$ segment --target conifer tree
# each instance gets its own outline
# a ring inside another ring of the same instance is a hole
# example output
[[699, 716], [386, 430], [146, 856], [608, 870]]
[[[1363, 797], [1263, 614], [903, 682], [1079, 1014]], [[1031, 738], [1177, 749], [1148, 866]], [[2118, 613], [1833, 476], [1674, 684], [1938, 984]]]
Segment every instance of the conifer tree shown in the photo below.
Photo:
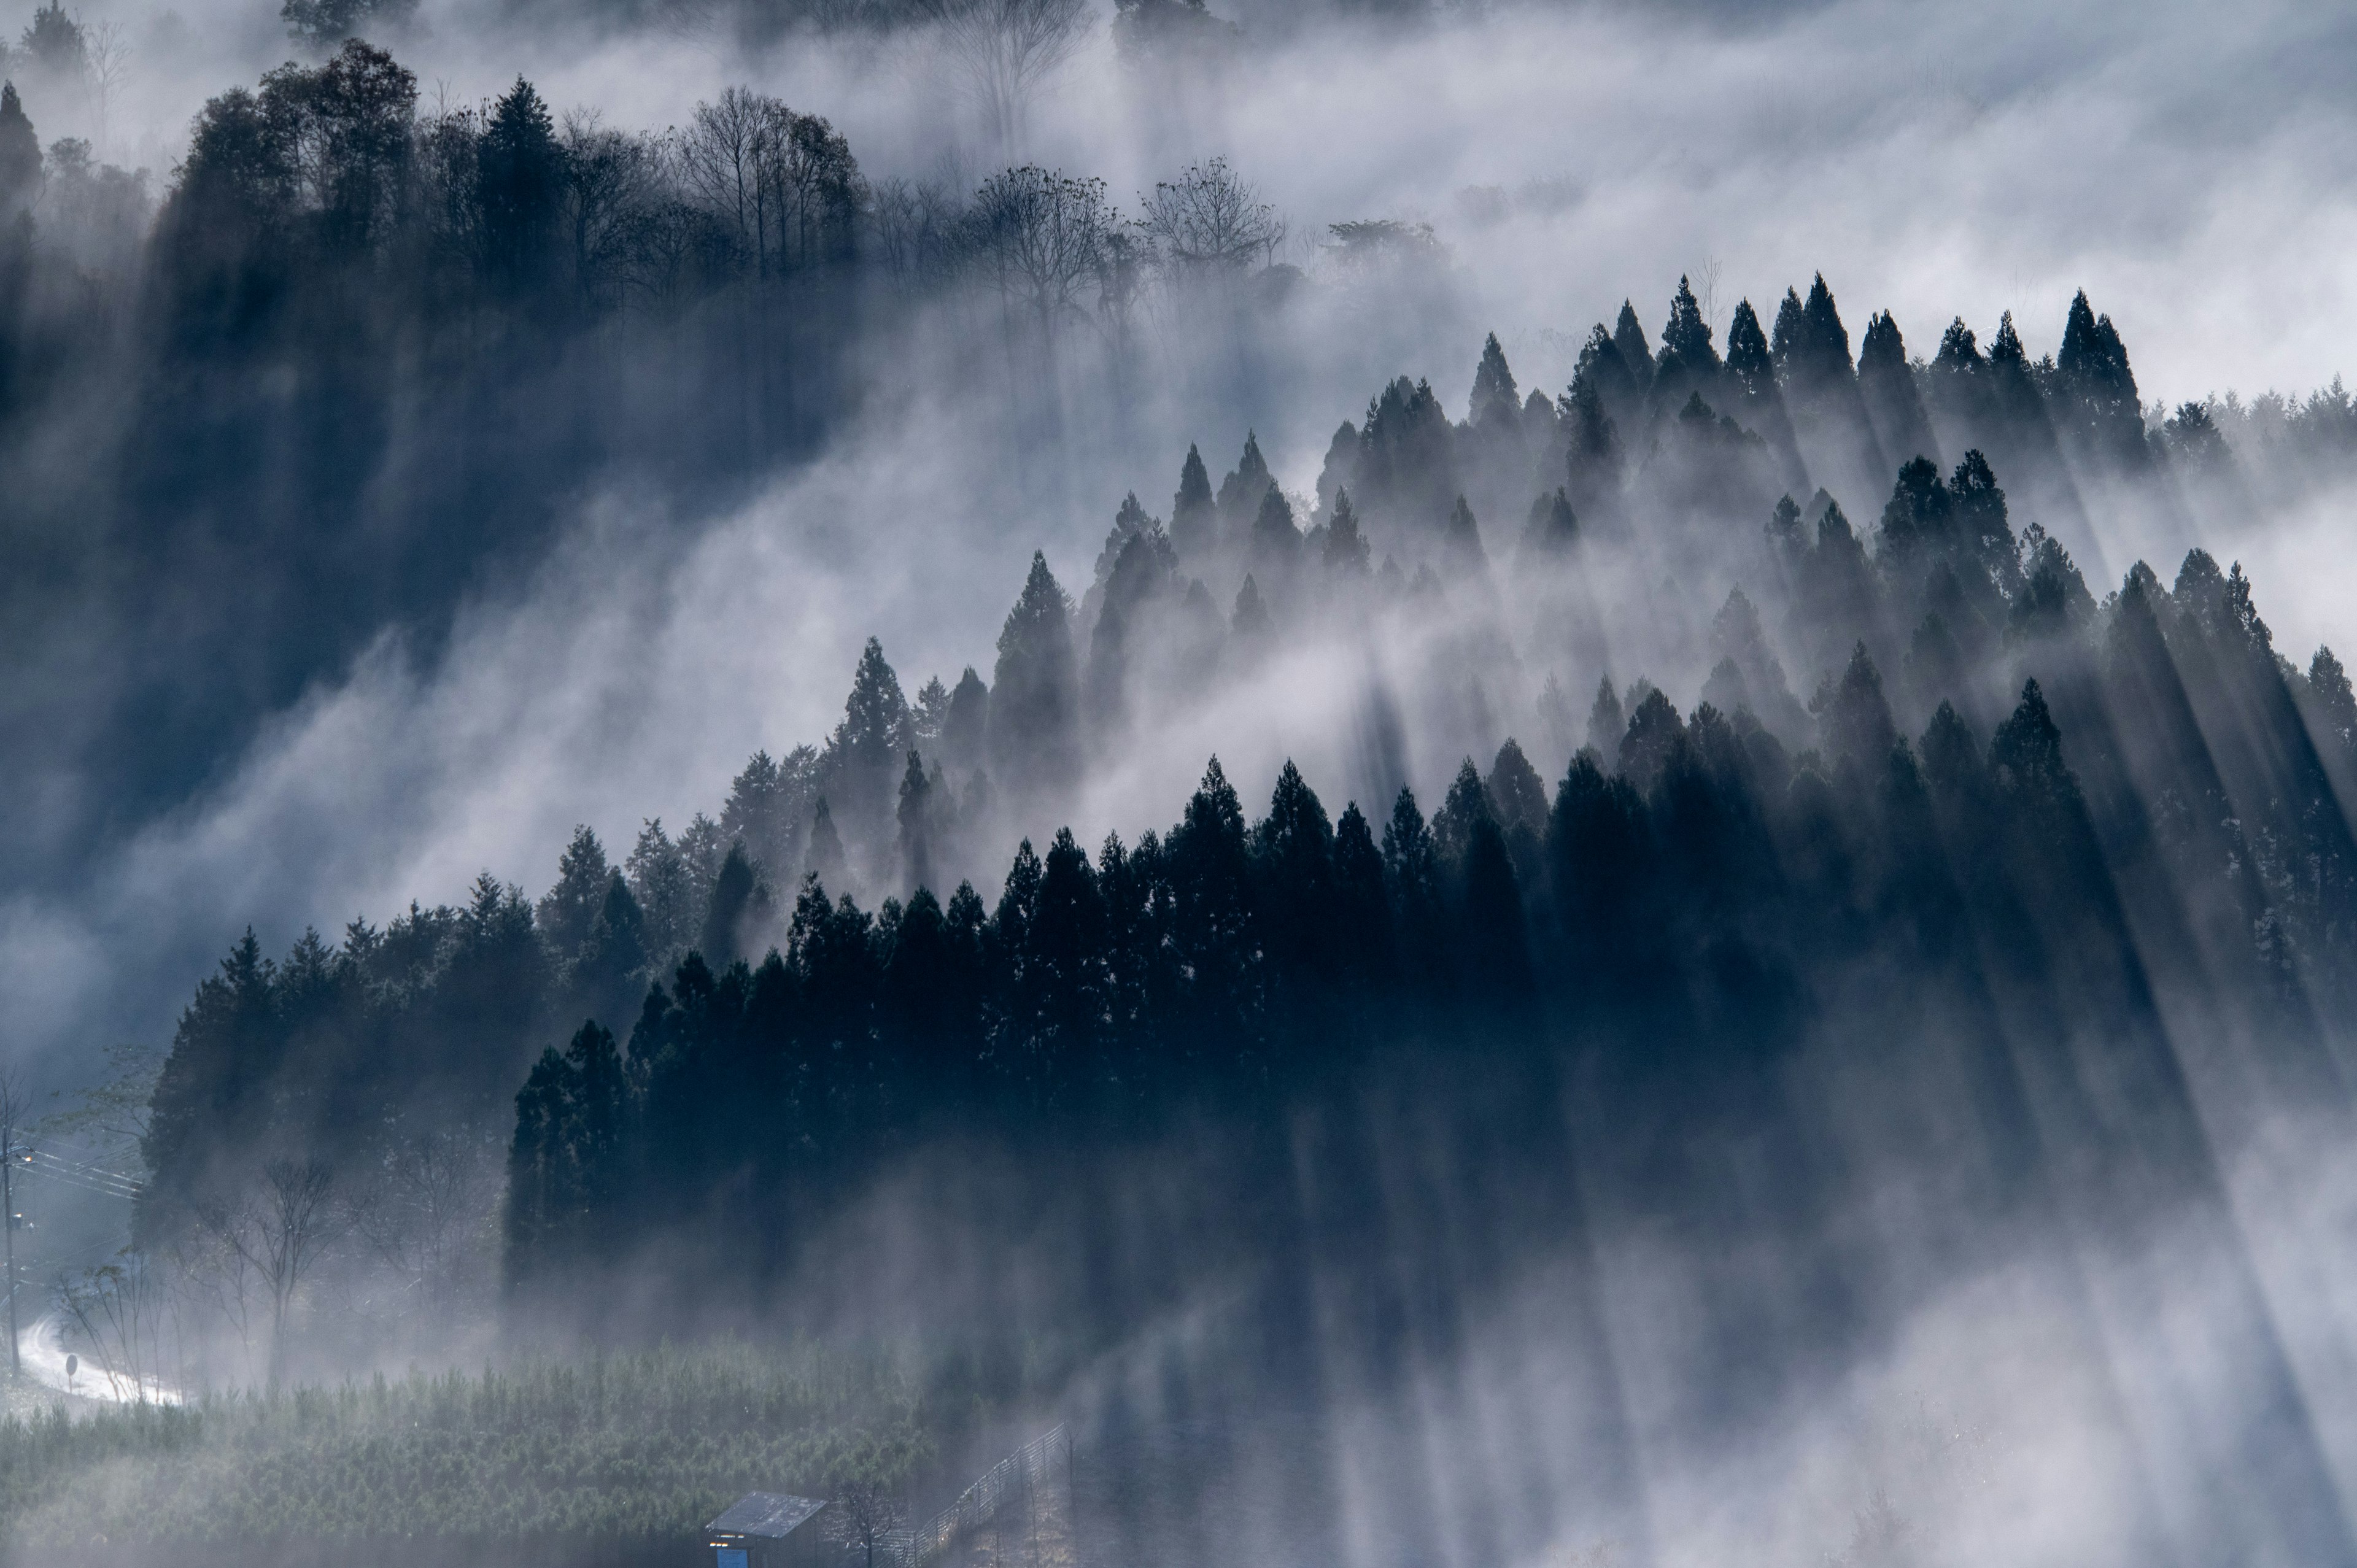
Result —
[[1836, 762], [1867, 770], [1878, 769], [1897, 736], [1878, 673], [1862, 641], [1857, 643], [1838, 682], [1829, 681], [1812, 703], [1820, 722], [1825, 754]]
[[878, 639], [871, 636], [865, 644], [845, 703], [845, 716], [829, 740], [821, 772], [831, 799], [840, 808], [838, 827], [865, 855], [876, 854], [884, 841], [900, 762], [911, 736], [911, 715], [896, 673], [886, 660]]
[[834, 824], [827, 798], [823, 793], [815, 800], [805, 864], [805, 875], [843, 887], [848, 884], [847, 865], [842, 839]]
[[1214, 757], [1167, 843], [1166, 855], [1172, 896], [1170, 933], [1175, 956], [1191, 975], [1187, 1001], [1200, 1050], [1208, 1058], [1232, 1061], [1251, 1049], [1249, 1021], [1257, 1007], [1261, 982], [1255, 926], [1252, 918], [1248, 835], [1238, 798]]
[[1617, 766], [1620, 741], [1628, 726], [1622, 703], [1608, 675], [1600, 679], [1587, 721], [1585, 745], [1598, 754], [1606, 766]]
[[536, 925], [553, 954], [560, 962], [572, 960], [586, 944], [605, 901], [610, 871], [603, 848], [593, 831], [585, 825], [577, 825], [566, 850], [560, 859], [557, 881], [536, 907]]
[[2087, 455], [2133, 471], [2143, 464], [2145, 450], [2141, 404], [2136, 381], [2119, 336], [2107, 316], [2096, 317], [2083, 289], [2076, 294], [2068, 313], [2061, 345], [2054, 361], [2056, 403], [2063, 427]]
[[1302, 535], [1295, 521], [1292, 508], [1281, 490], [1272, 484], [1263, 493], [1251, 532], [1248, 554], [1254, 574], [1267, 577], [1273, 588], [1282, 589], [1293, 577], [1302, 549]]
[[1564, 561], [1569, 557], [1579, 541], [1577, 520], [1564, 487], [1558, 487], [1551, 496], [1543, 495], [1534, 499], [1517, 553], [1518, 561], [1526, 564]]
[[1641, 401], [1650, 395], [1655, 366], [1654, 357], [1631, 300], [1624, 300], [1612, 332], [1612, 343], [1631, 380], [1634, 396]]
[[994, 776], [1019, 800], [1060, 792], [1074, 780], [1080, 764], [1078, 672], [1072, 643], [1070, 604], [1040, 553], [1036, 552], [1025, 586], [999, 635], [989, 714], [989, 747]]
[[1860, 349], [1857, 371], [1860, 391], [1884, 455], [1903, 462], [1921, 457], [1937, 464], [1941, 456], [1898, 327], [1888, 311], [1872, 315]]
[[1442, 866], [1459, 870], [1476, 822], [1495, 820], [1495, 811], [1475, 764], [1469, 757], [1463, 759], [1440, 808], [1431, 819], [1431, 834], [1435, 852]]
[[1331, 920], [1333, 832], [1321, 802], [1288, 757], [1279, 773], [1267, 816], [1255, 828], [1254, 846], [1263, 923], [1275, 972], [1321, 983], [1332, 971]]
[[1456, 498], [1442, 541], [1442, 559], [1453, 579], [1467, 579], [1479, 577], [1487, 572], [1488, 564], [1476, 521], [1465, 496]]
[[1329, 511], [1342, 491], [1358, 484], [1357, 461], [1361, 446], [1361, 434], [1356, 424], [1346, 419], [1339, 425], [1332, 437], [1322, 463], [1315, 491], [1318, 507]]
[[1329, 575], [1340, 580], [1363, 579], [1369, 573], [1370, 545], [1360, 532], [1357, 517], [1346, 489], [1336, 490], [1322, 547], [1323, 564]]
[[1628, 726], [1618, 746], [1618, 769], [1639, 791], [1649, 793], [1684, 736], [1684, 720], [1663, 693], [1656, 689], [1648, 691], [1631, 711]]
[[1174, 496], [1169, 531], [1171, 541], [1181, 560], [1200, 567], [1216, 543], [1218, 512], [1208, 475], [1198, 447], [1191, 444], [1182, 469], [1178, 489]]
[[1272, 618], [1253, 575], [1248, 573], [1239, 590], [1231, 617], [1231, 628], [1239, 644], [1248, 649], [1257, 649], [1265, 645], [1274, 631]]
[[[1650, 383], [1651, 362], [1634, 368], [1624, 357], [1620, 342], [1599, 323], [1593, 328], [1578, 356], [1573, 383], [1559, 412], [1566, 424], [1575, 417], [1575, 406], [1584, 395], [1598, 407], [1590, 417], [1599, 422], [1635, 419], [1641, 408], [1643, 386]], [[1645, 383], [1638, 380], [1641, 371], [1648, 378]]]
[[1334, 895], [1332, 908], [1335, 972], [1347, 994], [1363, 995], [1389, 981], [1392, 946], [1390, 917], [1383, 856], [1375, 843], [1369, 823], [1355, 801], [1351, 801], [1336, 824], [1332, 854]]
[[1275, 487], [1274, 479], [1258, 446], [1255, 432], [1249, 432], [1237, 468], [1226, 476], [1221, 485], [1217, 499], [1222, 542], [1233, 547], [1248, 541], [1267, 493]]
[[1501, 746], [1484, 787], [1501, 825], [1508, 829], [1523, 828], [1535, 834], [1544, 832], [1548, 808], [1545, 785], [1516, 740], [1510, 736]]
[[1433, 836], [1411, 789], [1404, 786], [1398, 794], [1382, 840], [1382, 855], [1394, 906], [1400, 973], [1395, 982], [1403, 990], [1429, 996], [1439, 990], [1448, 975], [1448, 918], [1442, 893], [1441, 868]]
[[965, 667], [951, 696], [942, 726], [941, 755], [946, 766], [967, 771], [983, 765], [988, 725], [989, 690], [971, 665]]
[[932, 787], [918, 751], [910, 749], [899, 789], [896, 816], [899, 832], [899, 855], [903, 883], [913, 888], [930, 887], [933, 875], [933, 826]]
[[1519, 390], [1494, 332], [1486, 337], [1470, 396], [1469, 421], [1477, 429], [1492, 424], [1520, 431], [1522, 405]]
[[24, 111], [13, 81], [0, 82], [0, 221], [12, 221], [30, 206], [39, 192], [43, 167], [42, 153], [33, 126]]
[[1700, 306], [1683, 275], [1672, 302], [1651, 397], [1657, 408], [1675, 407], [1693, 395], [1717, 399], [1721, 364], [1712, 340], [1712, 329], [1702, 317]]
[[725, 968], [741, 957], [746, 924], [754, 914], [759, 887], [756, 875], [741, 843], [732, 843], [715, 881], [699, 945], [707, 963]]
[[482, 261], [486, 275], [499, 287], [516, 296], [531, 296], [544, 292], [555, 258], [565, 177], [565, 152], [548, 107], [530, 82], [521, 77], [492, 106], [478, 145]]

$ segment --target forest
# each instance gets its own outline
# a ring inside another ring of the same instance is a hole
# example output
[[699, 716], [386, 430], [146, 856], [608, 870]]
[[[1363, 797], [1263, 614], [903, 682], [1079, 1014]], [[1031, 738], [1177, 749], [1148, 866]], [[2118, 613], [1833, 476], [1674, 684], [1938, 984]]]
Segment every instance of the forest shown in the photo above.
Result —
[[[72, 886], [105, 843], [141, 843], [393, 638], [430, 653], [599, 506], [667, 519], [754, 507], [779, 474], [877, 461], [854, 431], [942, 439], [939, 537], [989, 545], [998, 636], [934, 670], [860, 603], [829, 605], [865, 639], [831, 729], [773, 734], [683, 822], [638, 811], [530, 847], [545, 884], [480, 875], [285, 941], [259, 906], [159, 1038], [131, 1042], [40, 1135], [84, 1140], [128, 1244], [55, 1271], [43, 1319], [129, 1406], [0, 1419], [0, 1551], [27, 1562], [105, 1548], [654, 1563], [742, 1489], [890, 1492], [897, 1520], [1053, 1419], [1081, 1433], [1107, 1552], [1181, 1568], [1247, 1535], [1276, 1557], [1406, 1563], [1617, 1562], [1673, 1452], [1730, 1465], [1816, 1398], [1888, 1399], [1924, 1321], [1986, 1290], [2106, 1369], [2091, 1404], [2138, 1441], [2120, 1549], [2274, 1563], [2357, 1561], [2330, 1482], [2350, 1435], [2305, 1401], [2330, 1351], [2277, 1298], [2330, 1299], [2330, 1268], [2295, 1237], [2348, 1127], [2357, 981], [2357, 688], [2330, 646], [2281, 646], [2232, 542], [2340, 504], [2357, 476], [2357, 402], [2346, 388], [2147, 402], [2120, 329], [2083, 290], [2044, 323], [1846, 317], [1825, 273], [1723, 310], [1714, 264], [1604, 307], [1544, 387], [1504, 322], [1448, 369], [1386, 368], [1341, 404], [1284, 363], [1304, 319], [1333, 331], [1428, 301], [1459, 261], [1419, 217], [1282, 213], [1239, 163], [1207, 153], [1126, 199], [1093, 173], [1021, 160], [904, 177], [809, 106], [735, 86], [647, 132], [553, 103], [524, 76], [476, 104], [420, 90], [390, 12], [289, 0], [296, 60], [209, 99], [163, 181], [33, 124], [99, 41], [52, 3], [0, 64], [0, 459], [8, 474], [5, 714], [24, 799], [0, 842], [20, 882]], [[1950, 1560], [1889, 1543], [1965, 1515], [1986, 1430], [1924, 1413], [1838, 1485], [1852, 1567]], [[1111, 31], [1125, 84], [1159, 94], [1282, 32], [1180, 0], [1121, 0]], [[1104, 431], [1189, 405], [1168, 383], [1200, 375], [1334, 427], [1308, 468], [1230, 431], [1155, 426], [1140, 469]], [[2186, 1278], [2230, 1327], [2213, 1356], [2250, 1421], [2218, 1423], [2179, 1380], [2190, 1321], [2147, 1309]], [[1103, 543], [1074, 560], [993, 485], [1063, 463]], [[726, 16], [744, 37], [892, 31], [896, 6], [813, 4]], [[1053, 38], [977, 91], [994, 149], [1016, 148]], [[972, 405], [986, 440], [929, 426], [921, 380]], [[2173, 1495], [2223, 1472], [2249, 1485], [2179, 1520]]]

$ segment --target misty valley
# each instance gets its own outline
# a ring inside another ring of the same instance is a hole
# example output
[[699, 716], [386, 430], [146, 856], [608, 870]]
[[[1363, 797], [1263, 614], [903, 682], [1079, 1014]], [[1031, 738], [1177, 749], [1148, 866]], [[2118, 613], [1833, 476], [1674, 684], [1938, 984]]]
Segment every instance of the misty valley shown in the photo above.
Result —
[[[2344, 664], [2357, 403], [2345, 385], [2154, 397], [2142, 322], [2188, 363], [2147, 268], [1979, 313], [1987, 259], [1813, 227], [1798, 276], [1595, 259], [1579, 226], [1717, 156], [1458, 188], [1445, 212], [1269, 133], [1267, 95], [1430, 68], [1463, 91], [1595, 42], [1647, 83], [1891, 26], [1856, 8], [1197, 1], [978, 0], [628, 6], [294, 0], [268, 15], [74, 14], [48, 0], [0, 57], [0, 749], [13, 804], [0, 822], [0, 1144], [10, 1358], [0, 1419], [0, 1563], [606, 1568], [1682, 1568], [1690, 1565], [2357, 1564], [2357, 691]], [[2019, 177], [1994, 89], [1954, 133]], [[1877, 133], [1840, 117], [1801, 119], [1824, 167]], [[1937, 314], [1838, 303], [1851, 274]], [[2323, 305], [2271, 330], [2340, 352]]]

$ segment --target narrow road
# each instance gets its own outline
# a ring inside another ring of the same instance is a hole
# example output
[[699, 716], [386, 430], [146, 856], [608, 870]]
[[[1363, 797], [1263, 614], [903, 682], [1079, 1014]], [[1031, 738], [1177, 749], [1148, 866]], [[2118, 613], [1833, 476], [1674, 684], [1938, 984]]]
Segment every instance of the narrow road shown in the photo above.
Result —
[[45, 1387], [106, 1402], [174, 1404], [183, 1402], [180, 1393], [150, 1378], [140, 1383], [122, 1374], [109, 1374], [84, 1357], [70, 1381], [68, 1377], [64, 1319], [53, 1311], [40, 1317], [20, 1336], [18, 1350], [25, 1374]]

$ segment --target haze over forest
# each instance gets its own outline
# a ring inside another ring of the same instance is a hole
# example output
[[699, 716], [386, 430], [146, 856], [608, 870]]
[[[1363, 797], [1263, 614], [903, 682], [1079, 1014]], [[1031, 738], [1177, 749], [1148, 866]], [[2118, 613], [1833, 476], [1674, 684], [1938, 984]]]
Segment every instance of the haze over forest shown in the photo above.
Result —
[[[907, 1520], [1051, 1420], [1071, 1431], [1095, 1555], [1193, 1563], [1250, 1538], [1288, 1562], [2354, 1562], [2350, 1005], [2357, 993], [2357, 700], [2346, 668], [2357, 404], [2345, 384], [2357, 26], [2298, 8], [1943, 12], [1922, 6], [864, 0], [780, 5], [294, 0], [264, 7], [30, 14], [0, 73], [0, 463], [7, 491], [0, 975], [38, 1160], [18, 1305], [124, 1388], [205, 1408], [7, 1428], [6, 1550], [152, 1549], [509, 1552], [520, 1526], [581, 1561], [661, 1562], [720, 1490], [811, 1488]], [[566, 1502], [436, 1491], [436, 1424], [466, 1407], [488, 1472], [523, 1475], [543, 1410], [611, 1467]], [[479, 1384], [397, 1383], [313, 1430], [296, 1387], [489, 1365]]]

